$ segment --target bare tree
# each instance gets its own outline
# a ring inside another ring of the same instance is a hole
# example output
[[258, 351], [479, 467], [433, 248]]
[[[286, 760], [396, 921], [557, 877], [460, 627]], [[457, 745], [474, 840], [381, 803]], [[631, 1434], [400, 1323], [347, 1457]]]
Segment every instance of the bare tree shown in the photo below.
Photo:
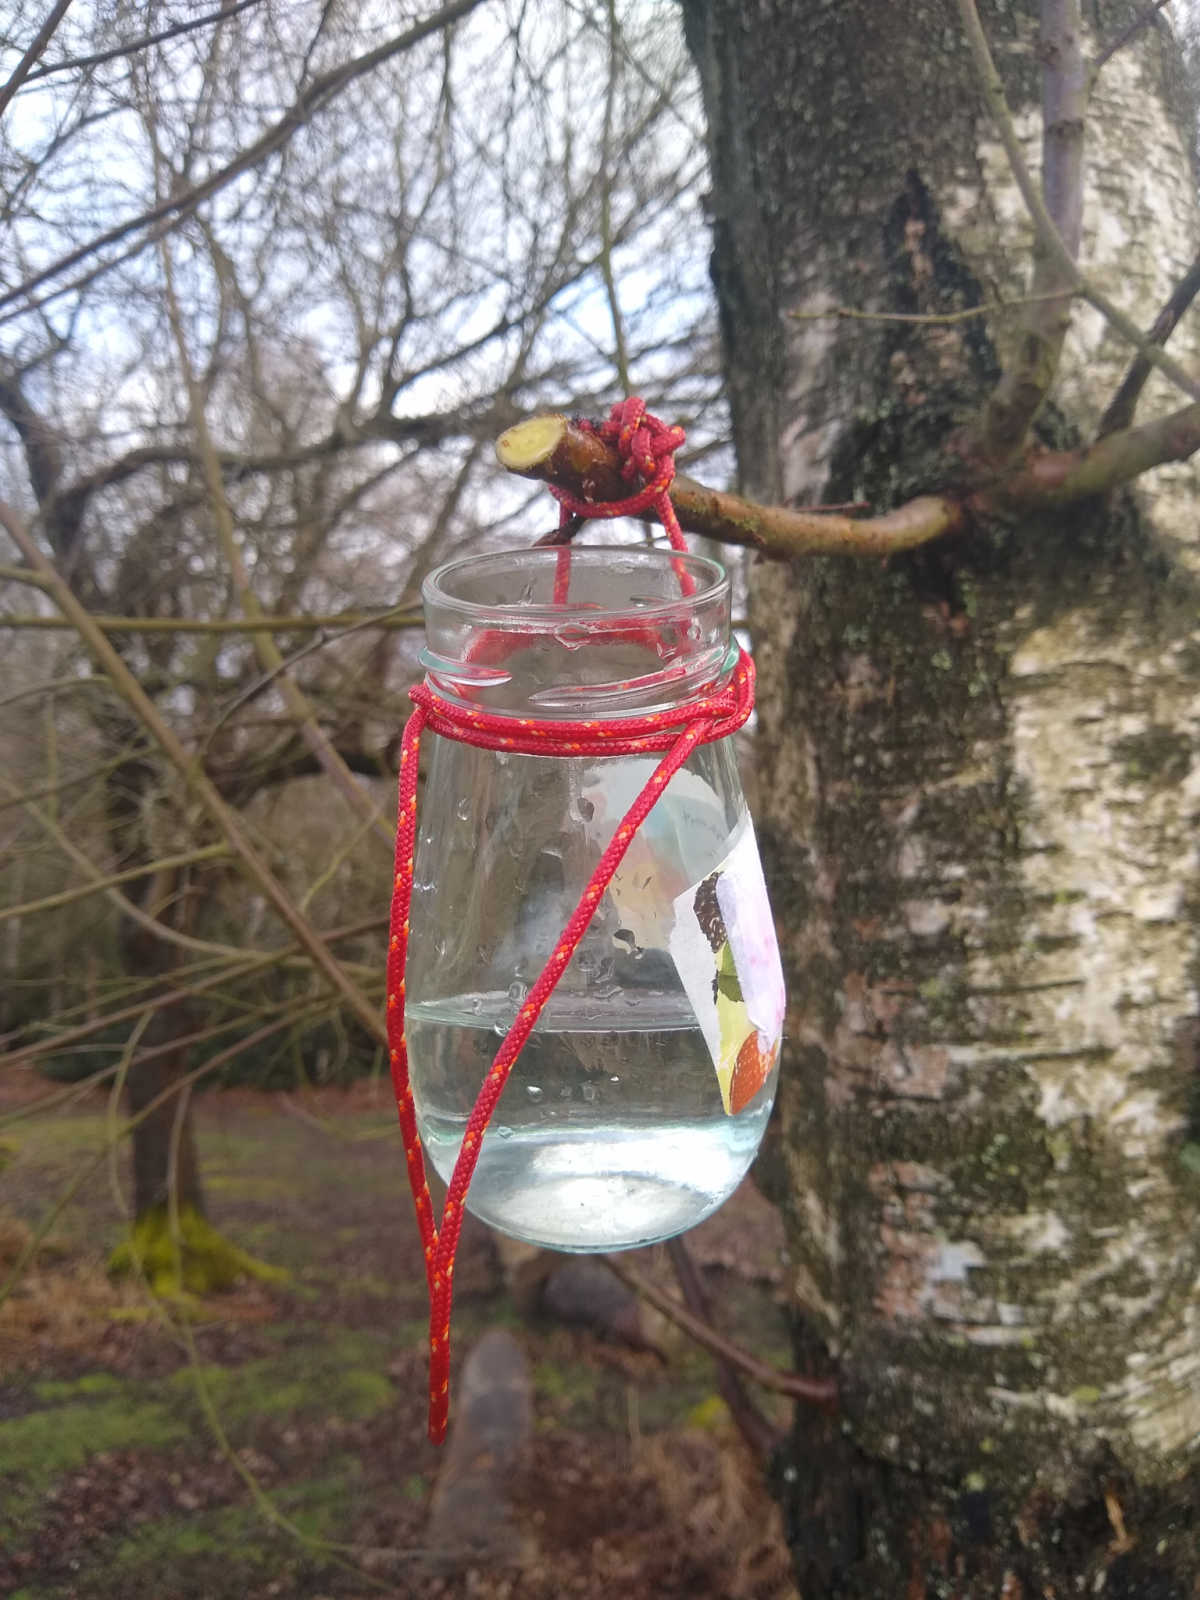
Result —
[[[498, 485], [485, 443], [537, 394], [584, 407], [643, 369], [685, 414], [713, 416], [718, 388], [686, 343], [707, 316], [689, 247], [672, 243], [668, 221], [694, 194], [703, 166], [676, 20], [588, 9], [551, 18], [457, 2], [377, 25], [336, 7], [253, 0], [171, 28], [84, 8], [28, 44], [29, 63], [0, 128], [8, 249], [0, 276], [0, 395], [9, 529], [19, 548], [4, 627], [36, 641], [57, 689], [22, 703], [25, 776], [6, 795], [24, 831], [10, 858], [10, 927], [59, 914], [45, 972], [55, 1005], [10, 1008], [11, 1062], [34, 1062], [103, 1037], [113, 1054], [99, 1076], [124, 1085], [134, 1124], [135, 1212], [164, 1221], [169, 1178], [186, 1213], [203, 1213], [189, 1121], [171, 1157], [177, 1086], [195, 1079], [248, 1003], [272, 1039], [308, 1027], [317, 1037], [340, 1007], [366, 1060], [379, 1045], [377, 927], [352, 921], [321, 887], [374, 859], [384, 883], [391, 835], [382, 786], [413, 665], [406, 643], [422, 576], [441, 558], [519, 523], [531, 496]], [[116, 933], [100, 996], [55, 977], [84, 890]], [[315, 776], [339, 829], [290, 853], [264, 828], [274, 795]], [[30, 737], [30, 710], [61, 735], [64, 715], [81, 734], [65, 809], [38, 809], [38, 792], [61, 782], [43, 740]], [[262, 914], [249, 949], [237, 931], [248, 896]], [[638, 268], [640, 303], [622, 307], [617, 279]], [[61, 679], [96, 686], [65, 699]], [[52, 621], [71, 630], [46, 645]]]

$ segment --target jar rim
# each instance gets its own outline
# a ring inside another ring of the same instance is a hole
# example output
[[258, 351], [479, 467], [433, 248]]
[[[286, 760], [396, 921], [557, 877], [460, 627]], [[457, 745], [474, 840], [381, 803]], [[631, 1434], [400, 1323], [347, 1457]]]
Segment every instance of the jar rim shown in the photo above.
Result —
[[453, 611], [493, 626], [509, 624], [525, 629], [543, 619], [548, 626], [561, 621], [564, 612], [576, 611], [592, 622], [616, 621], [634, 614], [641, 624], [672, 616], [680, 608], [722, 599], [731, 586], [728, 571], [718, 560], [688, 552], [633, 547], [628, 545], [599, 546], [570, 547], [571, 566], [579, 563], [591, 569], [617, 560], [660, 571], [665, 568], [684, 569], [693, 582], [692, 591], [660, 599], [641, 599], [628, 605], [575, 607], [569, 602], [483, 603], [456, 595], [446, 581], [465, 571], [476, 577], [491, 567], [511, 573], [514, 556], [529, 564], [531, 570], [545, 570], [558, 561], [564, 546], [530, 546], [512, 550], [458, 557], [435, 568], [422, 582], [423, 604]]

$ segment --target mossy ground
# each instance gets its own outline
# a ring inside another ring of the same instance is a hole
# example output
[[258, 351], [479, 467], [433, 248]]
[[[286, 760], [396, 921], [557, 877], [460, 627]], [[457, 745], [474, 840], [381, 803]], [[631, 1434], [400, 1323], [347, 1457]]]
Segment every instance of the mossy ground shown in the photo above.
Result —
[[[530, 1556], [522, 1572], [430, 1577], [420, 1559], [440, 1457], [424, 1438], [424, 1283], [399, 1152], [386, 1103], [327, 1098], [319, 1124], [291, 1116], [280, 1101], [238, 1092], [201, 1103], [198, 1135], [211, 1220], [223, 1240], [274, 1269], [266, 1281], [240, 1267], [234, 1288], [217, 1296], [161, 1252], [162, 1230], [140, 1242], [143, 1273], [171, 1293], [155, 1301], [139, 1271], [115, 1280], [105, 1271], [112, 1250], [130, 1241], [107, 1162], [98, 1162], [54, 1224], [51, 1250], [41, 1249], [0, 1313], [0, 1594], [35, 1600], [259, 1600], [275, 1597], [457, 1596], [647, 1600], [782, 1600], [793, 1593], [769, 1500], [734, 1436], [707, 1356], [656, 1324], [669, 1360], [621, 1349], [579, 1330], [524, 1324], [510, 1299], [488, 1234], [466, 1229], [456, 1279], [455, 1336], [460, 1357], [485, 1328], [507, 1325], [526, 1347], [536, 1387], [533, 1458], [520, 1503]], [[0, 1192], [0, 1279], [64, 1185], [104, 1143], [104, 1109], [91, 1103], [58, 1116], [17, 1122], [3, 1131], [12, 1152]], [[750, 1194], [713, 1220], [698, 1242], [727, 1327], [765, 1357], [786, 1361], [787, 1335], [770, 1276], [778, 1241], [765, 1208]]]

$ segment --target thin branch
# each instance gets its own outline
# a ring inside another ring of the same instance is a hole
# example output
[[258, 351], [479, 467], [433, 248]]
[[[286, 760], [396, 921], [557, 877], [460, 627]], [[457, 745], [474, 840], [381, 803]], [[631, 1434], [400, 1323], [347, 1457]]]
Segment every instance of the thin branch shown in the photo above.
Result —
[[9, 104], [29, 75], [71, 4], [73, 0], [57, 0], [39, 31], [23, 55], [7, 81], [0, 89], [0, 118], [4, 115]]
[[952, 325], [981, 317], [1003, 315], [1033, 304], [1062, 299], [1061, 290], [1016, 297], [1010, 300], [990, 302], [945, 313], [908, 313], [868, 311], [838, 306], [819, 311], [791, 311], [786, 314], [794, 321], [847, 320], [918, 325]]
[[1200, 449], [1200, 403], [1194, 403], [1142, 426], [1106, 435], [1088, 447], [1073, 451], [1033, 453], [1021, 470], [994, 487], [987, 498], [993, 505], [1027, 509], [1063, 505], [1108, 492], [1132, 481], [1156, 466], [1188, 459]]
[[1131, 41], [1169, 4], [1172, 0], [1153, 0], [1153, 3], [1149, 5], [1122, 30], [1099, 54], [1091, 64], [1089, 76], [1092, 85], [1107, 62]]
[[228, 847], [221, 843], [203, 847], [164, 858], [97, 879], [89, 884], [62, 891], [14, 906], [0, 907], [0, 922], [66, 906], [105, 890], [157, 873], [229, 855]]
[[959, 0], [960, 14], [985, 101], [997, 125], [1013, 176], [1034, 221], [1033, 295], [1047, 298], [1026, 315], [1014, 357], [987, 400], [970, 446], [974, 454], [1000, 465], [1018, 453], [1053, 384], [1070, 321], [1071, 301], [1081, 282], [1077, 262], [1082, 226], [1083, 152], [1087, 83], [1082, 51], [1079, 0], [1042, 0], [1043, 97], [1042, 184], [1040, 189], [1029, 172], [974, 0]]
[[[194, 370], [176, 292], [170, 240], [162, 240], [160, 247], [166, 310], [176, 347], [209, 497], [218, 543], [242, 611], [254, 622], [265, 617], [238, 548], [233, 517], [217, 452], [209, 430], [204, 396]], [[289, 711], [299, 724], [300, 734], [331, 782], [360, 817], [368, 821], [387, 849], [394, 848], [394, 830], [370, 796], [362, 788], [321, 727], [312, 706], [287, 669], [287, 662], [270, 632], [253, 633], [254, 650], [264, 671], [276, 675]], [[157, 147], [156, 130], [151, 129], [152, 140]]]
[[[295, 133], [355, 81], [401, 53], [472, 12], [482, 0], [455, 0], [380, 46], [319, 76], [300, 94], [286, 113], [231, 161], [194, 186], [159, 203], [96, 236], [0, 296], [0, 308], [15, 303], [99, 251], [159, 222], [174, 225], [245, 172], [251, 171], [288, 142]], [[138, 249], [153, 241], [151, 234], [137, 245]]]
[[44, 583], [37, 575], [30, 572], [22, 566], [6, 565], [0, 565], [0, 581], [12, 582], [41, 589], [45, 587]]
[[[1128, 427], [1132, 424], [1138, 402], [1152, 369], [1150, 362], [1140, 353], [1134, 360], [1101, 420], [1098, 438]], [[1150, 329], [1147, 337], [1154, 345], [1163, 345], [1200, 291], [1200, 257], [1197, 258], [1174, 290]]]
[[[319, 613], [283, 616], [264, 614], [253, 617], [202, 619], [125, 616], [93, 614], [93, 622], [106, 633], [211, 635], [322, 632], [327, 629], [362, 630], [406, 630], [422, 626], [422, 614], [397, 606], [381, 613]], [[11, 613], [0, 612], [0, 630], [71, 630], [72, 624], [61, 616]], [[36, 586], [45, 587], [39, 579]], [[5, 569], [0, 567], [0, 579]]]
[[1041, 244], [1063, 271], [1063, 280], [1105, 317], [1114, 329], [1191, 398], [1200, 400], [1200, 382], [1143, 335], [1135, 323], [1079, 270], [1046, 209], [1040, 193], [1025, 162], [1001, 83], [973, 0], [957, 0], [983, 94], [996, 122], [1010, 167]]
[[[685, 477], [675, 478], [670, 498], [684, 530], [723, 542], [750, 547], [773, 559], [790, 559], [804, 554], [829, 553], [881, 556], [914, 547], [966, 525], [962, 506], [939, 495], [918, 497], [892, 512], [865, 519], [777, 506], [762, 506], [733, 494], [711, 489]], [[542, 416], [508, 429], [496, 443], [497, 456], [503, 466], [520, 476], [550, 482], [596, 503], [627, 497], [629, 487], [620, 476], [620, 460], [601, 439], [562, 416]]]
[[[119, 888], [109, 885], [103, 891], [121, 913], [129, 918], [158, 940], [203, 955], [236, 959], [240, 953], [235, 947], [190, 935], [151, 915], [126, 897]], [[93, 883], [98, 883], [105, 875], [54, 816], [36, 806], [28, 796], [22, 796], [21, 801], [26, 811], [54, 841], [58, 848], [76, 864]], [[0, 787], [12, 794], [16, 788], [0, 774]]]
[[153, 738], [240, 861], [246, 877], [255, 884], [312, 960], [314, 965], [370, 1035], [386, 1049], [388, 1042], [383, 1017], [343, 969], [255, 849], [238, 816], [193, 759], [125, 663], [48, 558], [43, 554], [18, 516], [6, 503], [0, 501], [0, 521], [29, 565], [44, 576], [55, 603], [74, 622], [80, 638], [149, 735]]
[[613, 260], [613, 237], [611, 207], [612, 172], [610, 163], [613, 120], [620, 60], [620, 33], [614, 0], [607, 0], [609, 58], [605, 94], [601, 146], [600, 195], [601, 273], [609, 308], [614, 338], [614, 363], [620, 392], [632, 393], [627, 347]]
[[629, 1265], [625, 1256], [607, 1254], [600, 1257], [618, 1278], [696, 1342], [766, 1389], [828, 1408], [836, 1408], [839, 1386], [836, 1378], [819, 1378], [781, 1371], [762, 1361], [719, 1333], [670, 1295]]
[[[758, 1457], [767, 1459], [780, 1442], [780, 1432], [748, 1395], [739, 1373], [725, 1357], [716, 1355], [719, 1391], [740, 1433]], [[682, 1235], [666, 1241], [666, 1248], [687, 1308], [712, 1328], [713, 1324], [711, 1298]]]
[[65, 71], [84, 70], [120, 58], [128, 58], [146, 49], [200, 29], [229, 19], [255, 5], [260, 4], [262, 0], [236, 0], [236, 2], [199, 17], [178, 23], [154, 33], [141, 35], [123, 44], [90, 54], [45, 64], [29, 74], [26, 83], [32, 83]]
[[[212, 988], [226, 989], [236, 982], [274, 966], [289, 967], [301, 951], [298, 942], [291, 942], [277, 950], [259, 953], [224, 966], [208, 976], [135, 1002], [69, 1029], [54, 1033], [5, 1055], [5, 1067], [29, 1064], [43, 1056], [58, 1053], [121, 1022], [137, 1018], [148, 1012], [187, 1001]], [[334, 928], [319, 935], [327, 945], [387, 928], [387, 916], [376, 916]], [[25, 1107], [0, 1120], [0, 1126], [27, 1114]]]

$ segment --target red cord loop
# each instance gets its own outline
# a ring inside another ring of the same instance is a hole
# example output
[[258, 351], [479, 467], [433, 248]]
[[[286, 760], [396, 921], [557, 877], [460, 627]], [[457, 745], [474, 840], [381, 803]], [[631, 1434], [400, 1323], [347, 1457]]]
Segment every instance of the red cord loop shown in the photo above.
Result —
[[[400, 753], [395, 866], [387, 967], [387, 1024], [390, 1064], [410, 1184], [424, 1250], [430, 1305], [430, 1380], [429, 1437], [437, 1444], [445, 1437], [449, 1399], [449, 1336], [455, 1254], [462, 1224], [464, 1203], [485, 1132], [512, 1067], [583, 936], [632, 839], [674, 775], [699, 745], [723, 739], [744, 725], [754, 704], [754, 667], [741, 651], [729, 683], [676, 709], [623, 718], [551, 722], [486, 712], [445, 700], [426, 683], [409, 691], [415, 707], [404, 729]], [[489, 749], [544, 756], [614, 756], [652, 752], [663, 753], [652, 775], [617, 827], [547, 963], [525, 999], [484, 1080], [466, 1128], [449, 1186], [440, 1227], [434, 1217], [410, 1083], [405, 1028], [405, 976], [416, 835], [417, 775], [421, 734], [426, 727], [443, 737]], [[674, 452], [684, 441], [684, 432], [649, 415], [642, 401], [633, 397], [615, 406], [608, 420], [595, 431], [618, 444], [627, 481], [643, 478], [643, 487], [623, 501], [594, 505], [554, 488], [564, 517], [604, 518], [637, 514], [654, 504], [675, 551], [687, 552], [667, 491], [674, 476]], [[570, 551], [561, 549], [555, 599], [565, 603]], [[695, 587], [690, 574], [678, 563], [681, 587], [686, 595]]]
[[668, 493], [676, 474], [674, 454], [686, 442], [686, 433], [677, 425], [669, 425], [647, 412], [644, 401], [635, 396], [614, 404], [608, 419], [599, 425], [584, 420], [578, 425], [616, 446], [622, 459], [621, 476], [631, 484], [640, 479], [642, 486], [626, 498], [608, 502], [590, 502], [554, 485], [548, 486], [560, 506], [560, 522], [565, 523], [571, 515], [587, 519], [609, 519], [625, 516], [637, 516], [654, 507], [674, 549], [682, 553], [688, 550]]

